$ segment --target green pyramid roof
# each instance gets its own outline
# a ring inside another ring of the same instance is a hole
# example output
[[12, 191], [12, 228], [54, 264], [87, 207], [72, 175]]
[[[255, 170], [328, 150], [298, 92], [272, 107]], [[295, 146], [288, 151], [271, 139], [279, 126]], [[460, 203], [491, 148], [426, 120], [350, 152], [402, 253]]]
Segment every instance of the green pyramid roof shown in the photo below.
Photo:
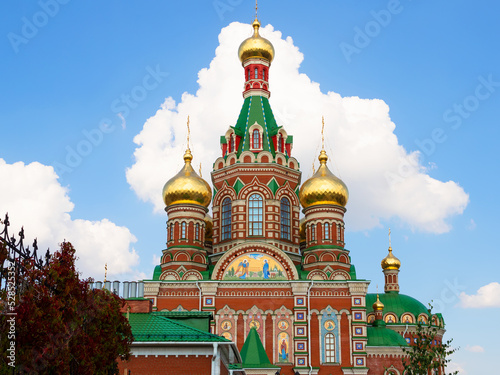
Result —
[[143, 313], [129, 313], [129, 322], [131, 326], [135, 342], [231, 342], [224, 338], [183, 324], [179, 322], [166, 317], [167, 314]]
[[[237, 156], [239, 157], [243, 151], [250, 150], [250, 137], [248, 131], [249, 128], [256, 122], [264, 128], [263, 137], [263, 150], [268, 151], [275, 155], [275, 151], [271, 139], [271, 137], [277, 134], [279, 128], [274, 117], [271, 107], [267, 98], [262, 96], [250, 96], [245, 99], [236, 124], [233, 128], [234, 128], [236, 134], [242, 137], [242, 140], [239, 145], [237, 152]], [[225, 144], [226, 140], [221, 137], [221, 142]], [[290, 141], [289, 142], [287, 137], [287, 143], [290, 143], [292, 139], [289, 135]]]
[[240, 352], [242, 360], [243, 365], [241, 366], [244, 368], [279, 368], [279, 366], [272, 365], [268, 357], [255, 327], [252, 327]]

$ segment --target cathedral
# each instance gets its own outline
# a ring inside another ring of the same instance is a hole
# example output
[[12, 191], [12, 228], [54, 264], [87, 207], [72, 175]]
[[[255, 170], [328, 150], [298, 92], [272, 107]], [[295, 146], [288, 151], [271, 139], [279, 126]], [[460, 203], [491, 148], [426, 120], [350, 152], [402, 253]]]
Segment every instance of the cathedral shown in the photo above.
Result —
[[[318, 156], [319, 168], [310, 179], [302, 181], [299, 161], [293, 157], [293, 136], [276, 121], [271, 108], [269, 79], [275, 51], [271, 42], [260, 35], [257, 17], [253, 23], [253, 35], [242, 42], [237, 52], [243, 68], [243, 103], [239, 116], [228, 129], [221, 129], [220, 156], [213, 162], [212, 187], [193, 169], [189, 140], [182, 169], [164, 184], [163, 197], [168, 218], [166, 231], [167, 243], [151, 280], [144, 280], [144, 298], [130, 299], [127, 313], [136, 337], [129, 363], [120, 367], [125, 373], [248, 374], [403, 375], [403, 347], [412, 345], [417, 322], [437, 327], [437, 343], [444, 333], [444, 322], [440, 313], [430, 316], [424, 304], [400, 292], [398, 276], [401, 263], [389, 248], [380, 264], [385, 278], [384, 293], [368, 294], [369, 281], [358, 276], [344, 238], [345, 227], [344, 218], [349, 197], [347, 185], [330, 171], [328, 156], [323, 147]], [[162, 330], [181, 330], [175, 344], [162, 342]], [[190, 337], [189, 329], [198, 331], [198, 347], [190, 338], [188, 351], [181, 332]], [[154, 362], [165, 371], [141, 370]], [[213, 361], [203, 371], [200, 356], [204, 356]], [[209, 358], [203, 342], [210, 342], [213, 354]], [[197, 328], [186, 328], [196, 319], [203, 320]], [[168, 355], [160, 349], [168, 347]]]

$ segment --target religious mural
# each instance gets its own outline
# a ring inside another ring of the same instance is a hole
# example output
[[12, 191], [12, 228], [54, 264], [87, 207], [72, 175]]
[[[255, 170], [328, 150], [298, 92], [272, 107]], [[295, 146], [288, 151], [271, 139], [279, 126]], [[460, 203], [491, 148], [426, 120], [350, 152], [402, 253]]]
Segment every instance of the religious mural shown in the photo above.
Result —
[[274, 258], [266, 254], [258, 253], [248, 253], [238, 257], [229, 264], [224, 274], [223, 280], [286, 280], [286, 274], [281, 264], [277, 262]]
[[290, 362], [289, 357], [289, 335], [285, 332], [280, 332], [278, 336], [278, 340], [277, 342], [279, 355], [278, 356], [278, 361], [281, 362]]

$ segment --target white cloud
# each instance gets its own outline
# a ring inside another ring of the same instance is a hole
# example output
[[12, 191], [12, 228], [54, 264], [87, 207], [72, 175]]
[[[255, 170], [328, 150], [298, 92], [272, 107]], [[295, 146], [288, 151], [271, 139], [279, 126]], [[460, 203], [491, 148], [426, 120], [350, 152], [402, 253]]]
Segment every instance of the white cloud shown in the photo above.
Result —
[[[317, 160], [320, 144], [321, 115], [325, 116], [326, 125], [325, 132], [330, 169], [345, 181], [350, 191], [350, 198], [346, 220], [349, 229], [366, 230], [380, 225], [381, 220], [396, 218], [412, 229], [436, 233], [450, 231], [449, 217], [463, 213], [469, 197], [455, 181], [443, 182], [430, 177], [420, 162], [420, 152], [404, 150], [394, 133], [395, 125], [390, 118], [388, 105], [380, 99], [363, 99], [356, 97], [343, 97], [333, 92], [323, 93], [318, 83], [311, 81], [307, 75], [298, 72], [303, 56], [290, 37], [284, 38], [268, 24], [261, 32], [275, 47], [276, 57], [272, 64], [270, 75], [271, 104], [278, 123], [285, 126], [288, 133], [294, 135], [294, 147], [292, 153], [301, 163], [304, 182], [311, 174], [312, 161]], [[163, 184], [179, 170], [183, 163], [182, 156], [186, 146], [186, 119], [189, 114], [191, 119], [193, 161], [196, 165], [203, 160], [203, 174], [207, 180], [213, 163], [220, 154], [219, 136], [224, 134], [229, 126], [235, 124], [242, 102], [243, 70], [237, 56], [239, 43], [251, 34], [251, 27], [245, 24], [233, 23], [221, 31], [216, 55], [208, 67], [198, 73], [199, 88], [195, 95], [185, 92], [179, 104], [169, 97], [153, 117], [148, 119], [142, 130], [136, 137], [135, 164], [127, 170], [127, 180], [138, 196], [145, 201], [152, 202], [157, 213], [162, 211], [161, 191]]]
[[459, 364], [456, 362], [450, 362], [446, 367], [446, 372], [455, 373], [453, 372], [458, 371], [460, 375], [467, 375], [467, 371], [464, 369], [463, 364]]
[[78, 259], [77, 266], [83, 277], [94, 277], [102, 281], [104, 274], [104, 264], [108, 263], [108, 279], [122, 275], [132, 275], [141, 276], [131, 268], [140, 261], [132, 245], [137, 240], [126, 227], [120, 227], [106, 219], [98, 221], [91, 221], [71, 218], [70, 213], [74, 207], [68, 195], [68, 190], [58, 182], [58, 177], [53, 168], [36, 162], [26, 165], [20, 161], [9, 165], [0, 157], [0, 216], [8, 212], [11, 224], [9, 228], [10, 233], [17, 235], [20, 227], [24, 225], [28, 245], [37, 236], [40, 251], [44, 253], [49, 245], [51, 252], [58, 249], [57, 245], [65, 239], [74, 245]]
[[500, 307], [500, 283], [496, 282], [492, 282], [486, 285], [479, 288], [476, 294], [472, 295], [467, 295], [464, 291], [460, 295], [460, 301], [459, 306], [466, 308], [477, 308], [496, 307]]
[[474, 345], [474, 346], [467, 345], [464, 350], [475, 353], [480, 353], [484, 352], [484, 348], [478, 345]]

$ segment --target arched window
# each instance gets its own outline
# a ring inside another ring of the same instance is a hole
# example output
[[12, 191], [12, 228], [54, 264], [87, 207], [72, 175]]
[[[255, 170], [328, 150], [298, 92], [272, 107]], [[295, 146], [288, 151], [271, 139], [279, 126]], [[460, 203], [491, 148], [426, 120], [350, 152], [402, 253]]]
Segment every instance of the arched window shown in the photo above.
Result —
[[280, 133], [278, 136], [278, 152], [283, 152], [282, 141], [282, 136]]
[[339, 223], [337, 226], [337, 241], [341, 241], [341, 226]]
[[260, 134], [258, 130], [256, 128], [253, 132], [253, 148], [255, 149], [259, 149], [260, 147]]
[[330, 363], [336, 362], [335, 361], [335, 337], [333, 333], [327, 333], [324, 337], [325, 357], [325, 362]]
[[186, 222], [182, 222], [181, 225], [181, 238], [184, 239], [186, 238]]
[[250, 69], [247, 69], [247, 80], [250, 80], [251, 78], [251, 76]]
[[329, 223], [325, 223], [324, 226], [324, 239], [329, 240], [330, 238], [330, 227]]
[[200, 240], [199, 235], [199, 225], [198, 222], [195, 226], [195, 238], [196, 240]]
[[254, 78], [257, 79], [258, 77], [258, 68], [255, 68], [255, 73]]
[[263, 78], [261, 79], [266, 80], [266, 71], [264, 68], [263, 73]]
[[235, 141], [234, 136], [235, 135], [231, 134], [230, 139], [230, 143], [229, 152], [234, 152], [235, 150]]
[[282, 198], [281, 201], [281, 234], [281, 238], [283, 239], [290, 240], [290, 204], [287, 198]]
[[252, 194], [249, 199], [248, 210], [249, 210], [248, 214], [249, 218], [248, 220], [249, 224], [249, 236], [263, 236], [263, 198], [258, 194]]
[[221, 218], [222, 222], [221, 224], [222, 232], [221, 231], [222, 236], [221, 240], [226, 240], [231, 238], [231, 200], [228, 196], [223, 200], [222, 205], [222, 214]]
[[315, 224], [312, 224], [311, 227], [311, 241], [315, 241], [316, 239], [316, 228]]

